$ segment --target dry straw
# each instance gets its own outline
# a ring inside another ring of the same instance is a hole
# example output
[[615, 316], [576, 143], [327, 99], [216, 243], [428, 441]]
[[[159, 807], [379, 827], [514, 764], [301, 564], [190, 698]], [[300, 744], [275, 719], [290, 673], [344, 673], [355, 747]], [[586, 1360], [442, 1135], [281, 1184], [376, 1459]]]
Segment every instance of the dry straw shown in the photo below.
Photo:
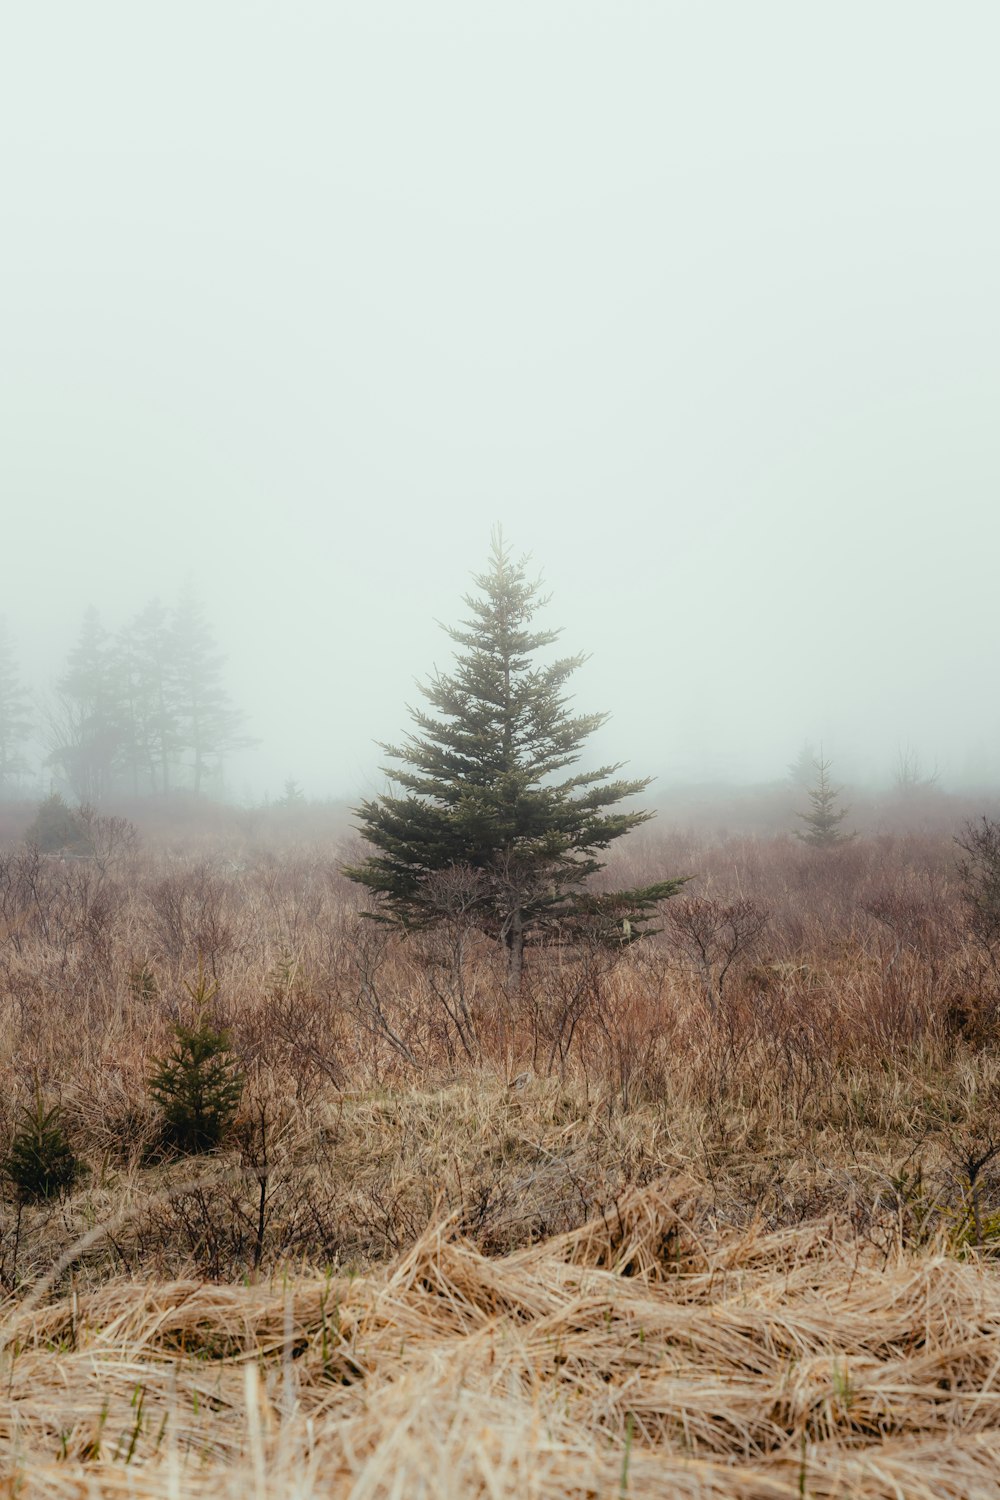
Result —
[[332, 1280], [312, 1275], [267, 1286], [116, 1283], [50, 1304], [8, 1309], [1, 1439], [6, 1493], [50, 1497], [238, 1496], [367, 1500], [658, 1497], [885, 1497], [894, 1500], [984, 1500], [1000, 1493], [1000, 1276], [986, 1260], [952, 1258], [930, 1247], [885, 1257], [860, 1253], [846, 1226], [834, 1220], [796, 1230], [696, 1236], [688, 1229], [693, 1184], [672, 1178], [634, 1194], [614, 1213], [536, 1247], [492, 1260], [456, 1236], [452, 1223], [433, 1225], [396, 1264], [365, 1277]]

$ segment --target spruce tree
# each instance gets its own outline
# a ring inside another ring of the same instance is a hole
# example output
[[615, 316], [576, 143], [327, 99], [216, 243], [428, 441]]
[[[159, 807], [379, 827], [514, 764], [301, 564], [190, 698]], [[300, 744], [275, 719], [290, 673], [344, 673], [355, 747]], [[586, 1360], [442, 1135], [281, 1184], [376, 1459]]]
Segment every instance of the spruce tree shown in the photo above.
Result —
[[62, 1195], [70, 1190], [85, 1173], [84, 1164], [75, 1154], [63, 1121], [62, 1112], [58, 1104], [45, 1108], [40, 1088], [36, 1087], [34, 1108], [23, 1108], [12, 1138], [10, 1151], [3, 1165], [3, 1171], [23, 1201], [36, 1201]]
[[120, 652], [128, 715], [128, 739], [126, 757], [133, 795], [141, 790], [168, 793], [170, 782], [171, 762], [176, 753], [179, 737], [175, 682], [171, 656], [172, 640], [170, 611], [156, 598], [145, 606], [120, 636]]
[[814, 763], [816, 779], [808, 794], [811, 805], [809, 812], [797, 814], [806, 826], [804, 830], [797, 830], [796, 836], [814, 847], [829, 848], [852, 839], [854, 834], [845, 834], [839, 827], [849, 812], [849, 808], [839, 808], [837, 804], [841, 789], [832, 785], [829, 774], [831, 766], [821, 753]]
[[124, 706], [119, 657], [95, 607], [86, 609], [77, 644], [68, 656], [66, 670], [58, 682], [56, 707], [50, 718], [50, 763], [59, 767], [79, 801], [98, 805], [113, 788], [126, 735], [126, 711]]
[[816, 758], [813, 746], [804, 741], [794, 761], [789, 764], [787, 772], [789, 780], [794, 787], [808, 790], [813, 784], [816, 766]]
[[25, 834], [25, 841], [43, 853], [54, 853], [61, 851], [77, 854], [83, 854], [91, 852], [87, 836], [87, 830], [79, 812], [73, 810], [58, 792], [53, 791], [39, 806], [35, 817]]
[[433, 924], [442, 917], [434, 874], [459, 867], [470, 872], [470, 919], [506, 949], [510, 988], [519, 989], [525, 942], [545, 936], [568, 942], [599, 925], [609, 940], [624, 944], [644, 934], [659, 902], [674, 894], [683, 881], [669, 880], [636, 890], [589, 894], [583, 887], [604, 866], [596, 854], [653, 815], [646, 811], [617, 811], [616, 805], [646, 788], [649, 779], [617, 780], [618, 763], [587, 771], [574, 771], [584, 741], [606, 721], [606, 713], [572, 714], [563, 689], [586, 658], [582, 653], [541, 664], [536, 656], [556, 641], [560, 631], [531, 629], [537, 611], [547, 602], [526, 573], [526, 559], [515, 563], [498, 530], [493, 537], [489, 568], [473, 578], [479, 594], [463, 598], [471, 617], [447, 633], [458, 649], [452, 674], [438, 672], [420, 689], [434, 712], [409, 709], [415, 728], [400, 745], [380, 745], [398, 767], [386, 771], [400, 791], [364, 803], [356, 810], [363, 836], [376, 850], [364, 863], [346, 868], [347, 875], [379, 896], [377, 915], [411, 928]]
[[18, 778], [28, 769], [28, 764], [21, 749], [32, 734], [28, 694], [21, 682], [14, 657], [13, 643], [5, 620], [0, 616], [0, 797], [9, 794]]
[[173, 1025], [174, 1043], [171, 1053], [155, 1059], [148, 1087], [160, 1108], [166, 1142], [186, 1154], [210, 1151], [221, 1143], [237, 1112], [245, 1081], [230, 1045], [229, 1031], [212, 1023], [209, 1010], [218, 990], [199, 970], [198, 982], [186, 986], [197, 1010], [192, 1025], [178, 1020]]
[[225, 658], [216, 648], [214, 633], [201, 600], [193, 590], [188, 588], [174, 614], [171, 635], [171, 659], [173, 710], [170, 734], [178, 750], [189, 752], [193, 790], [199, 795], [207, 777], [219, 769], [224, 752], [256, 744], [243, 730], [244, 715], [232, 706], [222, 673]]

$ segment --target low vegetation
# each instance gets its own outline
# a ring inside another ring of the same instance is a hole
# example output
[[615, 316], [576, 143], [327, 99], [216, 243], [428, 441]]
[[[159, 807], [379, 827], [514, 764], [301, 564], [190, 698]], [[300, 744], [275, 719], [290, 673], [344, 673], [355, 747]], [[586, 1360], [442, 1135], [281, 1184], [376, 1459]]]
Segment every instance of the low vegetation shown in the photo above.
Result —
[[6, 1325], [7, 1403], [0, 1436], [6, 1471], [34, 1496], [190, 1496], [385, 1497], [419, 1495], [590, 1500], [619, 1496], [739, 1497], [744, 1500], [855, 1496], [955, 1500], [995, 1495], [1000, 1446], [998, 1399], [991, 1388], [1000, 1323], [1000, 1280], [980, 1259], [895, 1241], [886, 1256], [856, 1238], [838, 1217], [768, 1232], [759, 1220], [743, 1231], [713, 1229], [700, 1207], [700, 1184], [675, 1174], [575, 1230], [496, 1258], [483, 1256], [451, 1220], [428, 1229], [387, 1267], [353, 1279], [310, 1271], [256, 1285], [221, 1286], [192, 1279], [158, 1283], [123, 1282], [10, 1312]]
[[[866, 834], [826, 849], [793, 838], [718, 838], [639, 831], [600, 877], [608, 890], [652, 885], [668, 870], [695, 877], [663, 908], [659, 934], [617, 947], [579, 927], [574, 944], [529, 946], [519, 992], [511, 993], [504, 953], [453, 907], [436, 926], [406, 934], [362, 917], [363, 893], [340, 873], [349, 848], [262, 845], [250, 834], [188, 852], [158, 838], [117, 840], [103, 858], [47, 856], [23, 843], [0, 851], [1, 1153], [7, 1165], [0, 1245], [10, 1402], [3, 1469], [37, 1495], [121, 1494], [127, 1467], [133, 1494], [414, 1494], [477, 1495], [990, 1495], [1000, 1453], [1000, 1416], [989, 1385], [1000, 1306], [994, 1252], [1000, 1245], [1000, 1006], [989, 820], [951, 833]], [[30, 1130], [54, 1164], [28, 1184]]]

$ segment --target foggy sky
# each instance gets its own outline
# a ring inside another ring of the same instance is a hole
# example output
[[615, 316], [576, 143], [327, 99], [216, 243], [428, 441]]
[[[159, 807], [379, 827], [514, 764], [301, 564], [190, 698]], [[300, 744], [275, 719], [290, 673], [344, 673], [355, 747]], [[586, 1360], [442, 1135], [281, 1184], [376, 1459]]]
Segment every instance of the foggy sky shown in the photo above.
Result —
[[994, 3], [744, 3], [373, 0], [202, 0], [161, 5], [56, 0], [4, 7], [0, 61], [0, 608], [16, 632], [25, 674], [43, 685], [56, 677], [89, 601], [116, 627], [156, 593], [171, 601], [189, 579], [202, 589], [229, 661], [228, 684], [262, 745], [229, 761], [232, 795], [277, 794], [290, 775], [311, 794], [369, 795], [382, 785], [375, 739], [398, 740], [417, 679], [450, 660], [437, 620], [455, 622], [496, 520], [545, 574], [563, 650], [593, 653], [575, 680], [577, 707], [613, 713], [593, 751], [665, 780], [780, 776], [804, 740], [823, 742], [841, 774], [887, 776], [902, 746], [945, 775], [1000, 779], [1000, 705], [997, 701], [1000, 264], [1000, 13]]

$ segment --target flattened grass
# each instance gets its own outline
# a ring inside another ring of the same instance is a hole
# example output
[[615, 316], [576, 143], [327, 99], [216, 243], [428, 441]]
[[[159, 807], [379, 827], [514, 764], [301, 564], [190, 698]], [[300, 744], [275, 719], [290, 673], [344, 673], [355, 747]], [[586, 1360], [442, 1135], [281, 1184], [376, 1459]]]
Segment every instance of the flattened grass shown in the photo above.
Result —
[[775, 1231], [712, 1232], [693, 1210], [691, 1181], [665, 1177], [579, 1229], [499, 1258], [485, 1256], [446, 1222], [433, 1225], [391, 1265], [355, 1278], [303, 1277], [253, 1286], [118, 1282], [44, 1306], [11, 1306], [5, 1315], [0, 1450], [10, 1492], [46, 1497], [258, 1495], [376, 1500], [415, 1496], [603, 1500], [607, 1497], [945, 1497], [950, 1500], [997, 1496], [1000, 1465], [1000, 1272], [987, 1258], [954, 1258], [939, 1244], [879, 1255], [839, 1219]]

